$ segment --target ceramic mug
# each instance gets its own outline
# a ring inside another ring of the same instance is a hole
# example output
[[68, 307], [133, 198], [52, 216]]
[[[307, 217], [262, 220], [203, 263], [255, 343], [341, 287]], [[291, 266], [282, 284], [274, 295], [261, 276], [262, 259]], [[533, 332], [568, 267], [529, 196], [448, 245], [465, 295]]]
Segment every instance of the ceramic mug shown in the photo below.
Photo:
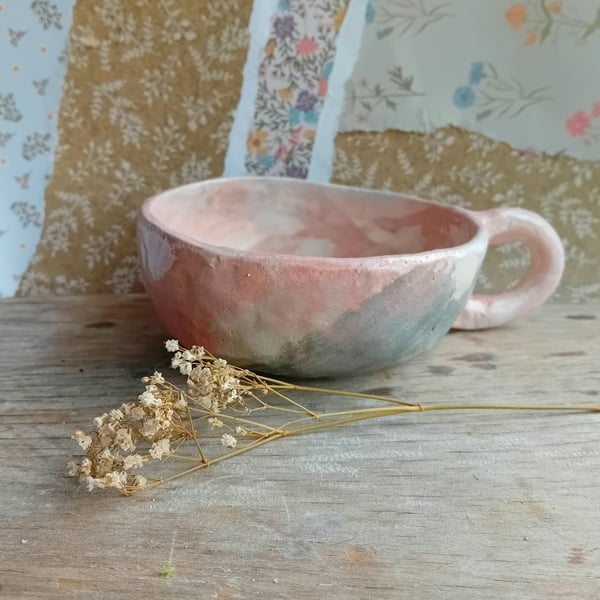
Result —
[[[434, 346], [452, 327], [460, 329], [494, 328], [526, 314], [543, 304], [558, 286], [564, 266], [564, 251], [556, 231], [540, 215], [517, 208], [499, 208], [478, 212], [438, 204], [402, 194], [304, 182], [295, 179], [250, 177], [204, 181], [161, 193], [145, 201], [138, 220], [138, 239], [144, 285], [167, 332], [186, 346], [198, 344], [238, 365], [269, 373], [300, 377], [341, 376], [387, 368]], [[517, 287], [497, 295], [471, 295], [488, 246], [510, 242], [521, 241], [531, 252], [529, 269]]]

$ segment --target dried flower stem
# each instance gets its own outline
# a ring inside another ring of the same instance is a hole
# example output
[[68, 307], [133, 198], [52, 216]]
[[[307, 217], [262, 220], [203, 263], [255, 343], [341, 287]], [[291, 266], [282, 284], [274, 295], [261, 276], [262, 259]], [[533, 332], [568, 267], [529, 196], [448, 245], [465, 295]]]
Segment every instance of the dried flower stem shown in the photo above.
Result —
[[280, 389], [284, 389], [288, 391], [303, 391], [313, 393], [317, 393], [368, 399], [375, 400], [407, 406], [420, 406], [413, 403], [406, 402], [384, 396], [365, 393], [340, 390], [335, 390], [324, 388], [291, 384], [274, 379], [263, 377], [263, 381], [271, 383], [270, 389], [274, 391]]
[[[126, 496], [144, 489], [149, 489], [244, 453], [279, 439], [366, 420], [418, 412], [480, 410], [600, 412], [599, 405], [555, 406], [464, 405], [427, 405], [410, 403], [379, 395], [298, 385], [267, 377], [231, 365], [207, 352], [201, 347], [181, 348], [176, 340], [168, 340], [165, 345], [174, 354], [171, 365], [188, 378], [184, 389], [165, 380], [159, 372], [142, 379], [147, 386], [136, 402], [127, 403], [94, 419], [96, 429], [88, 433], [77, 431], [73, 436], [87, 455], [78, 463], [70, 463], [70, 474], [86, 482], [90, 491], [97, 488], [115, 488]], [[333, 412], [315, 412], [286, 395], [292, 391], [344, 396], [386, 403], [384, 407], [359, 408]], [[149, 463], [161, 465], [174, 462], [196, 463], [172, 475], [150, 478], [134, 473]], [[268, 396], [274, 396], [279, 404], [267, 402]]]

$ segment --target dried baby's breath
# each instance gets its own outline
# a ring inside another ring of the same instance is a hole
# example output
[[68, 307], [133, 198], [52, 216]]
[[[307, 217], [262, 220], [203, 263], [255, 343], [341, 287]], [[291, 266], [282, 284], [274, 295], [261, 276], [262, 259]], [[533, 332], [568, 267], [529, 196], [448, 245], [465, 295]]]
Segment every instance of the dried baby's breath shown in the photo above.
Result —
[[[93, 432], [76, 431], [72, 437], [85, 452], [85, 457], [79, 462], [70, 462], [68, 473], [86, 484], [88, 490], [113, 488], [125, 495], [130, 495], [219, 462], [278, 439], [362, 420], [422, 411], [481, 409], [508, 410], [582, 410], [598, 412], [599, 406], [509, 406], [419, 405], [377, 395], [297, 385], [259, 375], [248, 370], [236, 367], [206, 351], [203, 347], [182, 348], [176, 339], [166, 340], [165, 348], [173, 354], [170, 365], [186, 377], [186, 384], [180, 387], [168, 381], [158, 371], [142, 379], [145, 388], [134, 402], [125, 403], [95, 418]], [[300, 391], [356, 397], [377, 401], [380, 406], [333, 412], [313, 412], [287, 395], [293, 391]], [[173, 464], [173, 475], [152, 477], [146, 471], [153, 466], [164, 467]]]
[[222, 435], [221, 440], [222, 445], [228, 448], [236, 448], [237, 446], [237, 440], [233, 435], [226, 433]]

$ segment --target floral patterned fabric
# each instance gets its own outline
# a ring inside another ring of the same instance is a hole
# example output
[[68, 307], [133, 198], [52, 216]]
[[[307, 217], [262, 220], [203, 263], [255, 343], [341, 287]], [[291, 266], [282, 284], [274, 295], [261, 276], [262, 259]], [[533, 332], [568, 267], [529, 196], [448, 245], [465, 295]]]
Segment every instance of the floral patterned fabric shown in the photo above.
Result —
[[59, 122], [59, 144], [54, 172], [46, 193], [46, 216], [40, 244], [18, 290], [22, 294], [115, 292], [120, 294], [140, 289], [136, 243], [135, 218], [142, 201], [160, 190], [222, 174], [233, 110], [238, 101], [248, 41], [247, 27], [252, 3], [245, 0], [204, 0], [201, 11], [196, 0], [159, 0], [155, 2], [132, 2], [128, 0], [77, 0], [70, 39], [69, 64]]
[[340, 131], [382, 131], [391, 128], [406, 131], [430, 132], [449, 124], [478, 132], [522, 150], [533, 149], [551, 154], [565, 154], [582, 159], [600, 160], [600, 79], [590, 75], [597, 72], [600, 52], [600, 2], [596, 0], [495, 0], [491, 2], [465, 2], [461, 0], [369, 0], [359, 58], [346, 88], [346, 101], [340, 124]]
[[[552, 223], [560, 235], [566, 250], [566, 267], [562, 283], [553, 299], [564, 302], [580, 303], [600, 299], [600, 272], [598, 231], [600, 227], [600, 163], [519, 151], [480, 135], [448, 126], [428, 135], [396, 131], [373, 133], [356, 132], [337, 134], [333, 181], [347, 185], [372, 188], [390, 189], [475, 210], [483, 210], [503, 206], [522, 207], [539, 213]], [[528, 251], [521, 245], [512, 244], [493, 248], [488, 253], [478, 287], [483, 292], [504, 291], [516, 283], [529, 263]]]
[[334, 62], [337, 38], [345, 16], [349, 0], [280, 0], [276, 11], [271, 20], [271, 35], [265, 47], [264, 58], [260, 66], [254, 125], [248, 134], [246, 169], [249, 174], [276, 175], [305, 179], [310, 165], [312, 150], [321, 112]]
[[[207, 0], [199, 12], [195, 0], [161, 0], [156, 3], [134, 3], [123, 0], [77, 0], [71, 37], [70, 62], [60, 114], [57, 162], [47, 192], [46, 220], [39, 247], [18, 291], [22, 294], [110, 292], [122, 293], [139, 290], [134, 221], [140, 203], [154, 191], [222, 174], [234, 110], [238, 104], [249, 36], [247, 26], [253, 3], [246, 0]], [[524, 151], [464, 129], [446, 127], [426, 134], [400, 131], [338, 133], [336, 140], [332, 182], [356, 186], [393, 189], [478, 210], [504, 205], [528, 208], [544, 215], [559, 231], [567, 250], [567, 269], [555, 299], [574, 303], [600, 299], [599, 228], [600, 163], [577, 160], [561, 154], [551, 158], [527, 147]], [[326, 97], [336, 76], [340, 62], [348, 56], [337, 34], [357, 5], [340, 0], [279, 0], [262, 59], [255, 117], [247, 142], [247, 167], [250, 172], [305, 178], [312, 158], [314, 136], [321, 131]], [[445, 100], [459, 115], [467, 115], [480, 126], [514, 120], [548, 105], [551, 91], [538, 84], [524, 91], [532, 97], [524, 104], [509, 102], [507, 112], [483, 101], [514, 84], [510, 71], [478, 49], [477, 56], [468, 55], [452, 70], [437, 68], [450, 81]], [[553, 23], [547, 35], [539, 17], [540, 3], [473, 3], [481, 9], [497, 6], [496, 18], [519, 55], [570, 41], [583, 53], [598, 34], [588, 19], [589, 34], [566, 20], [576, 21], [571, 0], [545, 4]], [[453, 19], [455, 0], [369, 0], [366, 9], [353, 13], [382, 40], [408, 37], [421, 38]], [[400, 59], [379, 82], [374, 72], [363, 80], [351, 79], [356, 113], [374, 115], [403, 113], [407, 102], [421, 102], [429, 87]], [[588, 149], [595, 145], [600, 111], [597, 98], [584, 87], [571, 97], [572, 104], [555, 126], [565, 135]], [[516, 245], [491, 250], [479, 286], [486, 291], [502, 290], [514, 283], [527, 263], [527, 251]], [[385, 24], [378, 15], [381, 8], [418, 10], [416, 17]], [[29, 157], [37, 153], [35, 138], [24, 150]], [[51, 10], [45, 17], [50, 28], [54, 18]]]
[[52, 168], [53, 153], [56, 142], [56, 120], [65, 69], [64, 52], [71, 20], [71, 10], [75, 0], [37, 0], [25, 2], [18, 0], [0, 0], [0, 296], [9, 296], [15, 292], [20, 278], [33, 254], [40, 235], [44, 209], [44, 189]]

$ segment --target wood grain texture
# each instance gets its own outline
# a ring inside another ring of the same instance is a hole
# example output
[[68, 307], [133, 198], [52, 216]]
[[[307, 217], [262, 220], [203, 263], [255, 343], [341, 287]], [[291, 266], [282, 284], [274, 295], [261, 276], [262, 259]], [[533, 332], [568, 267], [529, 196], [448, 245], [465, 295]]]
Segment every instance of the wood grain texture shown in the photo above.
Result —
[[[145, 297], [87, 297], [45, 300], [17, 299], [0, 301], [0, 599], [58, 599], [193, 598], [231, 600], [255, 598], [395, 600], [405, 598], [591, 599], [600, 597], [600, 415], [529, 413], [428, 413], [358, 424], [274, 443], [148, 493], [129, 498], [108, 494], [88, 494], [65, 474], [65, 464], [79, 453], [69, 437], [75, 428], [87, 427], [94, 415], [139, 394], [141, 376], [166, 363], [162, 332]], [[600, 306], [548, 306], [532, 319], [495, 331], [449, 334], [434, 351], [402, 367], [371, 376], [329, 383], [346, 389], [375, 390], [417, 402], [582, 403], [600, 401]], [[167, 562], [176, 568], [168, 581], [157, 574]], [[348, 400], [325, 398], [331, 408], [348, 404]]]

